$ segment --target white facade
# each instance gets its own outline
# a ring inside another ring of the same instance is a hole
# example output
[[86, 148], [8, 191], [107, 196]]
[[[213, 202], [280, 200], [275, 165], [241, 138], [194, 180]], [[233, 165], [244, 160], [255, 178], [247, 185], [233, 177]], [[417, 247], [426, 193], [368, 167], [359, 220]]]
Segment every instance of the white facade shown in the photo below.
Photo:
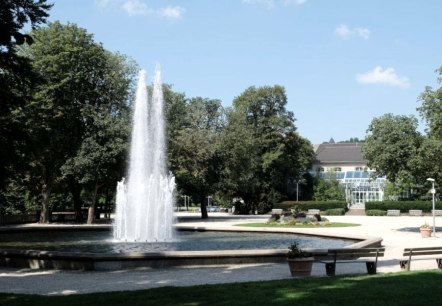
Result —
[[316, 159], [312, 170], [315, 175], [319, 175], [325, 179], [337, 179], [345, 189], [347, 203], [350, 205], [361, 204], [372, 201], [382, 201], [384, 198], [384, 188], [386, 181], [385, 177], [376, 178], [373, 170], [368, 168], [366, 162], [363, 158], [362, 151], [362, 143], [351, 143], [347, 144], [337, 143], [325, 143], [315, 147]]

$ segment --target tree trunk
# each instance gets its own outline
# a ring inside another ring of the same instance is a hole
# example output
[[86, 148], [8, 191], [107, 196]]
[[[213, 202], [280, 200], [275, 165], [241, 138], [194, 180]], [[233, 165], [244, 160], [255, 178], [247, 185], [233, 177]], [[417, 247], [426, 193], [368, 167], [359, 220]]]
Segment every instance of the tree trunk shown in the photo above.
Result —
[[81, 208], [83, 203], [81, 199], [81, 188], [79, 184], [73, 179], [71, 179], [69, 184], [70, 188], [70, 191], [72, 195], [74, 206], [75, 217], [75, 221], [79, 223], [83, 223], [84, 219]]
[[205, 201], [205, 197], [203, 194], [201, 197], [200, 207], [201, 209], [201, 218], [204, 219], [208, 219], [207, 207]]
[[97, 193], [100, 186], [101, 185], [96, 184], [94, 188], [90, 205], [88, 211], [88, 215], [87, 224], [93, 224], [95, 220], [95, 209]]
[[40, 215], [39, 223], [48, 223], [50, 222], [49, 205], [51, 191], [52, 187], [47, 183], [44, 183], [42, 187], [42, 209]]

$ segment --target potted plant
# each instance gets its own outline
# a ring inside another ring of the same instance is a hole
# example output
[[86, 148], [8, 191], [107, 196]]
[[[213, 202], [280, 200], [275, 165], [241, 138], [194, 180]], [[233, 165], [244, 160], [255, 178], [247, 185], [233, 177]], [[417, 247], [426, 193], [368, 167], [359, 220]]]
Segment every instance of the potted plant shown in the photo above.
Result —
[[426, 221], [424, 224], [420, 226], [420, 232], [422, 237], [425, 238], [431, 237], [432, 229], [428, 223]]
[[312, 266], [313, 264], [314, 258], [312, 254], [301, 249], [298, 242], [295, 242], [289, 246], [287, 256], [287, 260], [290, 270], [292, 276], [307, 276], [311, 275]]

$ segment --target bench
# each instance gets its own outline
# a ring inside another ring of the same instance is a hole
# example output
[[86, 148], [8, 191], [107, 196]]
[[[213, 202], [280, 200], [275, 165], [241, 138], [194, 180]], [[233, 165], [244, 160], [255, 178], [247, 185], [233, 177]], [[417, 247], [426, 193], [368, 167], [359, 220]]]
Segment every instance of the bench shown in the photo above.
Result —
[[409, 210], [409, 216], [422, 216], [422, 210]]
[[400, 210], [387, 210], [387, 216], [400, 216]]
[[[434, 215], [437, 216], [442, 216], [442, 210], [436, 210], [438, 209], [434, 210]], [[432, 209], [432, 213], [433, 215], [433, 211]]]
[[383, 257], [385, 252], [385, 248], [362, 248], [356, 249], [352, 248], [330, 249], [327, 252], [327, 256], [332, 260], [326, 260], [320, 261], [325, 264], [326, 272], [327, 276], [335, 276], [336, 264], [341, 263], [364, 262], [366, 263], [367, 273], [370, 274], [376, 274], [377, 268], [378, 257]]
[[283, 209], [272, 209], [271, 212], [272, 215], [282, 215], [283, 213]]
[[320, 210], [318, 209], [308, 209], [307, 215], [313, 215], [320, 214]]
[[51, 215], [51, 221], [55, 222], [74, 221], [75, 221], [75, 212], [52, 212]]
[[418, 258], [412, 258], [415, 260], [421, 260], [436, 259], [437, 264], [439, 269], [442, 269], [442, 247], [424, 247], [420, 248], [405, 248], [403, 254], [404, 258], [399, 261], [402, 270], [410, 271], [412, 257], [420, 257]]

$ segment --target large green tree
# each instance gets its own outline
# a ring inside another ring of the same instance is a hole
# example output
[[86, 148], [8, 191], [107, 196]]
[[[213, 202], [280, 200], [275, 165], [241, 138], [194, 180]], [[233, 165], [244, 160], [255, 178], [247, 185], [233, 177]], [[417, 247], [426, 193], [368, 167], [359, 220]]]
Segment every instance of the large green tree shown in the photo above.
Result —
[[46, 18], [51, 5], [47, 4], [45, 0], [2, 0], [0, 4], [0, 106], [0, 214], [6, 208], [5, 191], [6, 185], [16, 185], [16, 174], [22, 170], [22, 160], [19, 156], [19, 151], [26, 143], [26, 136], [23, 129], [23, 106], [31, 97], [31, 91], [34, 85], [38, 80], [31, 68], [30, 59], [18, 55], [16, 47], [25, 43], [30, 44], [34, 41], [30, 35], [21, 32], [23, 27], [28, 24], [33, 29], [46, 22]]
[[413, 178], [413, 167], [412, 163], [423, 140], [423, 136], [417, 131], [418, 123], [417, 119], [413, 116], [405, 116], [389, 114], [373, 119], [367, 131], [365, 142], [362, 148], [364, 156], [369, 167], [376, 170], [376, 174], [380, 176], [386, 176], [388, 180], [394, 183], [403, 183], [408, 184], [412, 182]]
[[[125, 68], [124, 59], [110, 54], [99, 44], [94, 41], [92, 35], [74, 24], [64, 25], [56, 21], [48, 27], [34, 32], [35, 42], [32, 46], [23, 50], [33, 61], [34, 68], [42, 80], [34, 95], [34, 101], [25, 108], [28, 129], [31, 140], [31, 148], [29, 152], [29, 164], [32, 178], [37, 179], [42, 202], [41, 222], [48, 222], [51, 193], [55, 185], [66, 179], [77, 209], [81, 203], [79, 199], [85, 188], [91, 194], [89, 204], [93, 207], [98, 187], [102, 185], [106, 175], [118, 153], [112, 151], [112, 141], [116, 142], [117, 151], [121, 152], [120, 138], [125, 136], [114, 137], [116, 132], [109, 131], [114, 123], [114, 119], [125, 115], [125, 111], [129, 86], [134, 71]], [[63, 166], [64, 176], [60, 173]], [[126, 129], [120, 129], [123, 134]]]
[[285, 192], [288, 179], [299, 179], [301, 175], [310, 169], [314, 156], [313, 148], [307, 140], [299, 136], [296, 130], [295, 121], [293, 113], [286, 110], [287, 99], [284, 87], [276, 85], [272, 87], [268, 86], [258, 88], [250, 87], [234, 100], [232, 109], [229, 111], [227, 125], [223, 137], [223, 149], [225, 164], [222, 174], [223, 189], [234, 197], [240, 197], [245, 203], [245, 210], [255, 210], [266, 211], [270, 209], [274, 203], [278, 201]]
[[206, 206], [205, 198], [215, 192], [219, 181], [220, 168], [222, 164], [219, 152], [220, 145], [219, 140], [219, 136], [224, 124], [224, 112], [220, 101], [216, 100], [197, 97], [190, 99], [186, 106], [186, 110], [183, 124], [181, 129], [174, 131], [175, 135], [172, 145], [174, 156], [171, 161], [171, 168], [176, 177], [177, 183], [182, 192], [190, 196], [200, 204], [203, 219], [208, 217]]
[[[426, 122], [428, 125], [428, 135], [432, 138], [442, 140], [442, 87], [435, 89], [434, 88], [427, 86], [420, 96], [419, 99], [422, 103], [418, 110], [421, 116]], [[442, 67], [441, 67], [435, 71], [439, 74], [438, 80], [439, 84], [442, 84]]]
[[[435, 89], [427, 86], [418, 99], [423, 103], [417, 109], [419, 112], [421, 117], [427, 124], [427, 135], [424, 140], [419, 149], [416, 158], [413, 160], [414, 172], [416, 178], [423, 182], [429, 177], [434, 178], [438, 182], [442, 182], [442, 97], [442, 87]], [[436, 70], [436, 72], [439, 76], [438, 81], [441, 85], [442, 81], [442, 67]]]
[[[73, 190], [72, 195], [81, 190], [89, 207], [87, 223], [93, 223], [95, 219], [95, 210], [100, 188], [104, 188], [115, 190], [115, 183], [120, 179], [124, 170], [130, 125], [128, 102], [131, 95], [130, 89], [134, 81], [137, 69], [137, 65], [123, 56], [106, 52], [106, 62], [102, 79], [103, 87], [98, 89], [101, 95], [101, 100], [94, 103], [84, 105], [82, 109], [82, 121], [86, 123], [84, 127], [81, 143], [74, 156], [68, 159], [61, 169], [64, 177], [71, 186], [77, 186], [78, 190]], [[79, 205], [74, 205], [76, 209], [77, 220], [81, 221], [82, 216]], [[80, 199], [79, 203], [85, 202]]]

